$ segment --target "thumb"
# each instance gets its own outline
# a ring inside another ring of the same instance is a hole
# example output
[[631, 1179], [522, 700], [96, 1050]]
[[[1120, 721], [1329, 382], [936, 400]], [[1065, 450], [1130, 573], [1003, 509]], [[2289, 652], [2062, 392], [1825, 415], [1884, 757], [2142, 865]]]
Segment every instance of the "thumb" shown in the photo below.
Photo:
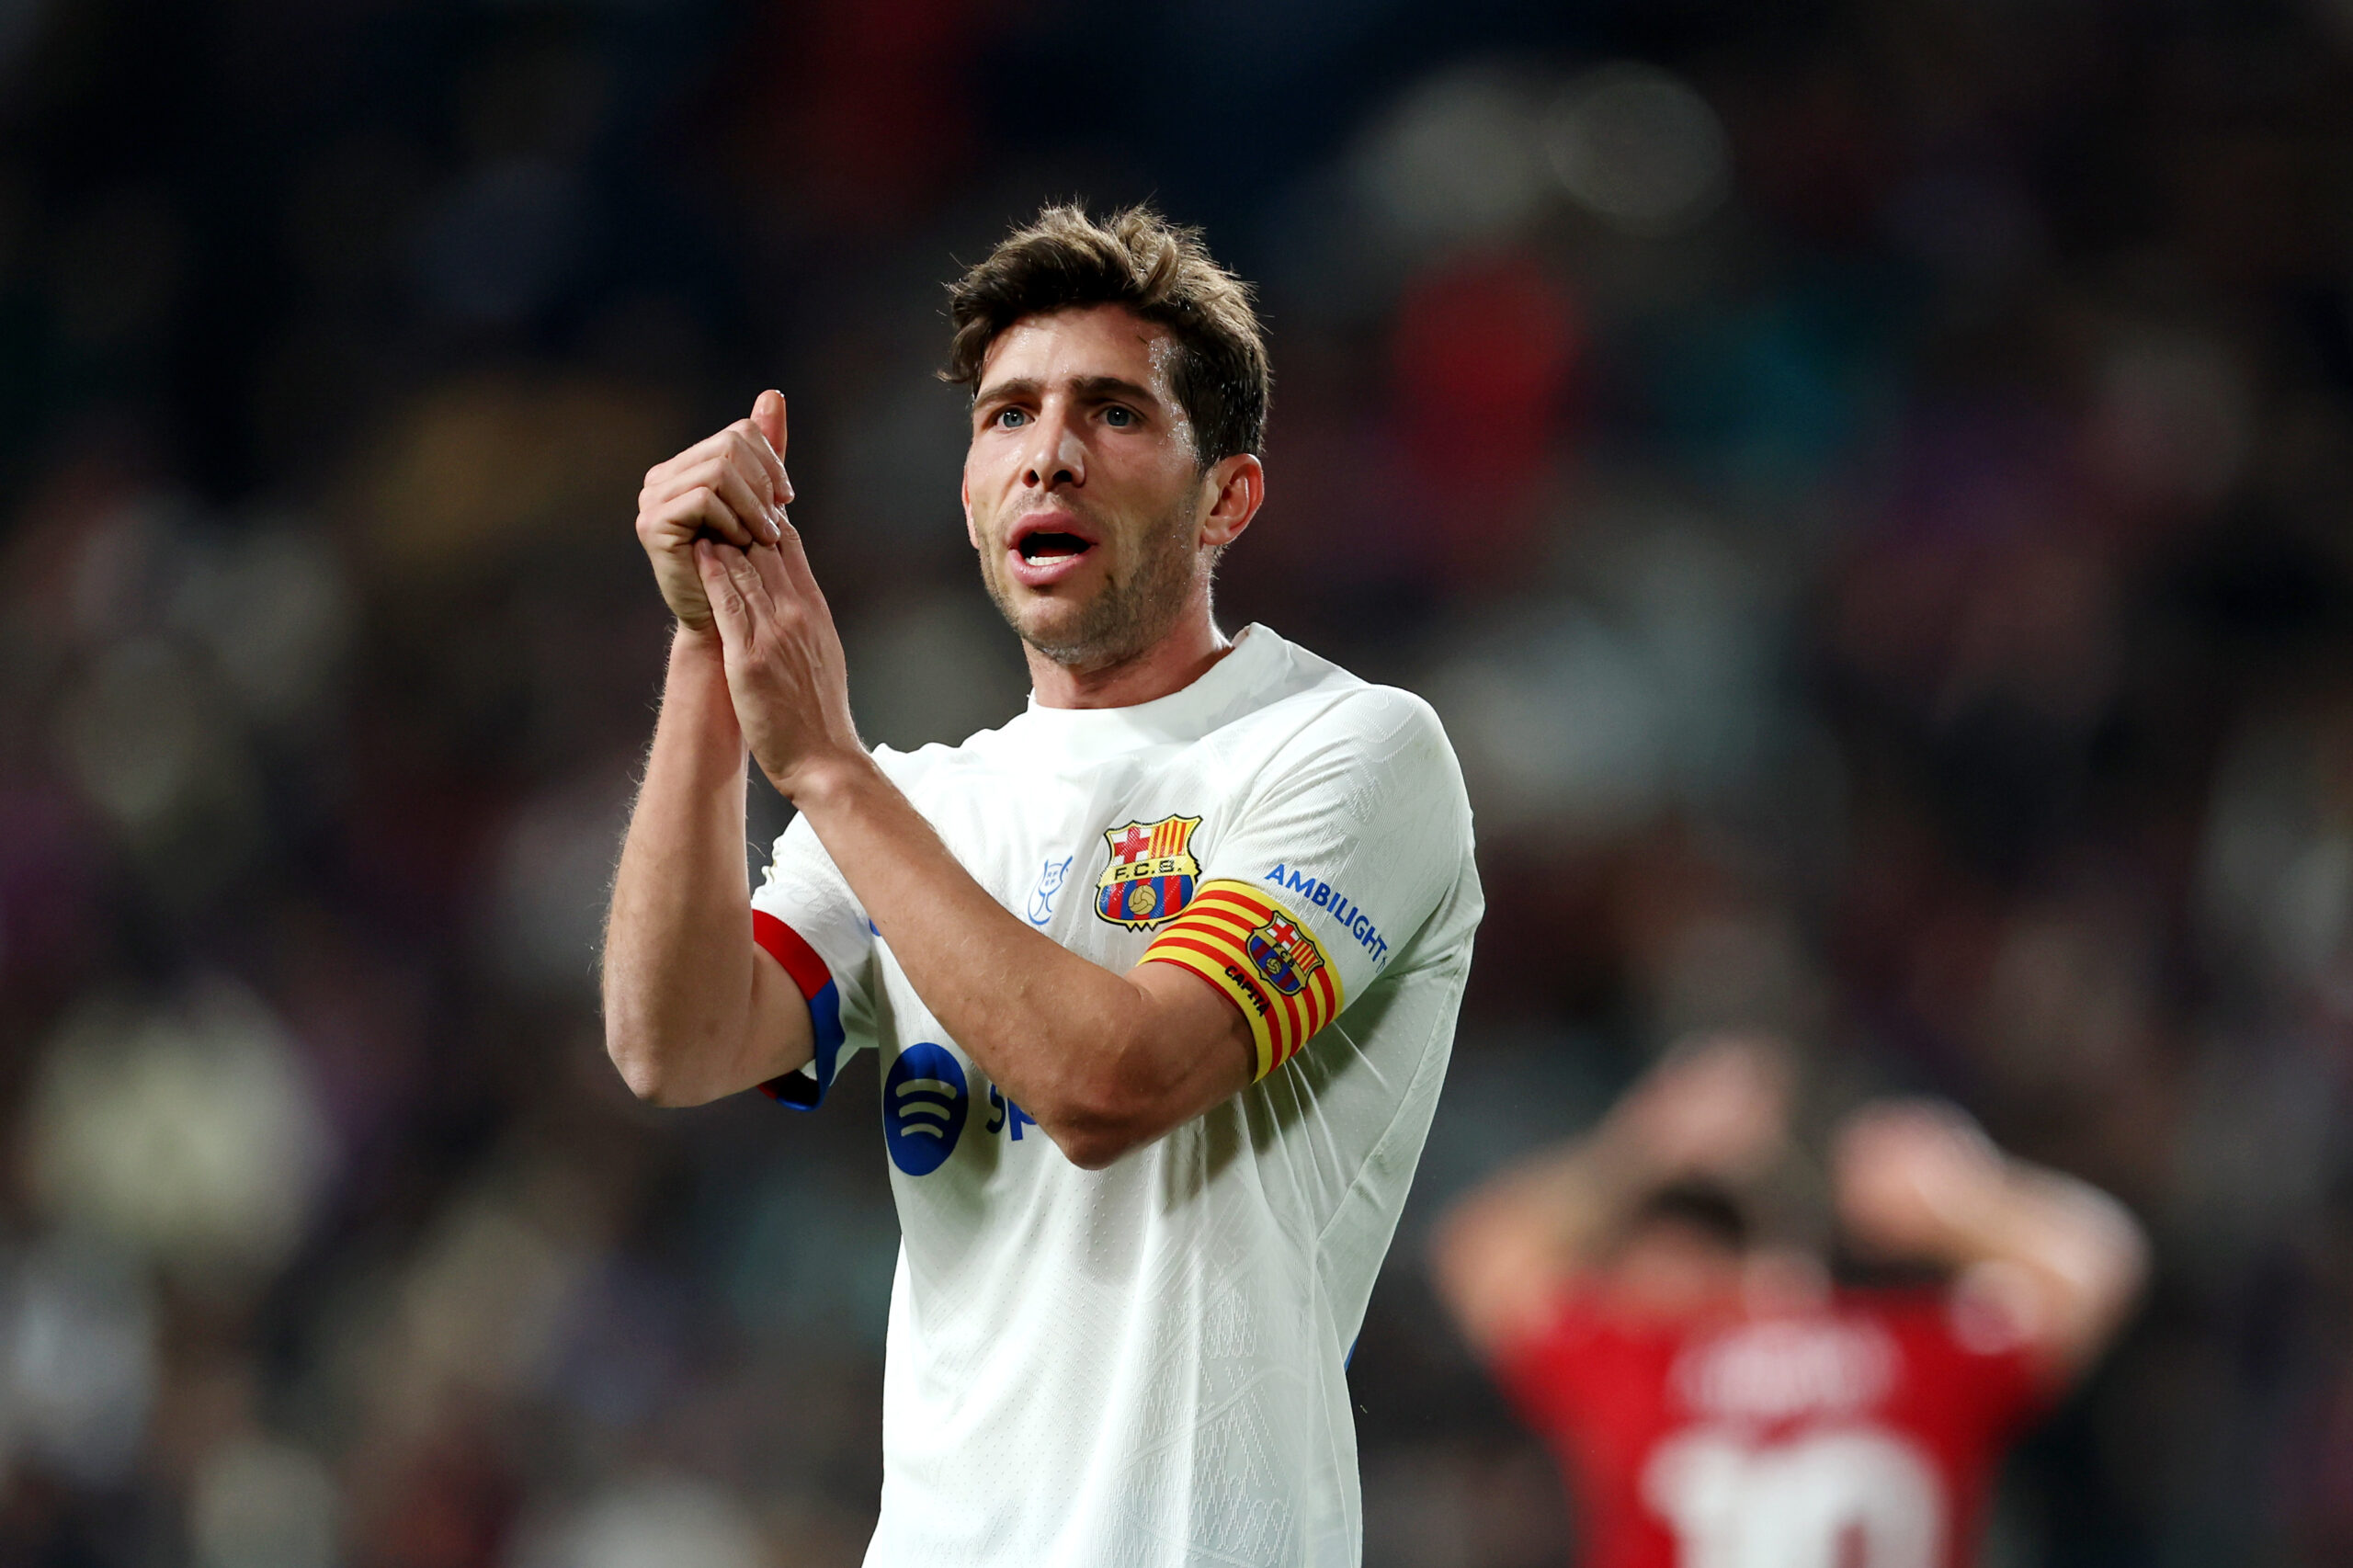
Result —
[[787, 403], [779, 391], [771, 389], [761, 392], [756, 401], [750, 416], [781, 460], [785, 455], [787, 443]]

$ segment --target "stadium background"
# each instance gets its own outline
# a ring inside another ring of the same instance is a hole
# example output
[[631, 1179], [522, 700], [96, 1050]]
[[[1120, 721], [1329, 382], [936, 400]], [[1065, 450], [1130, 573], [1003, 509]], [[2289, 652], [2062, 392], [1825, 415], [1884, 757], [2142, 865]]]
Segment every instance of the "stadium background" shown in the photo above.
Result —
[[1192, 0], [1154, 6], [886, 0], [822, 8], [679, 0], [460, 4], [10, 0], [0, 18], [0, 1558], [13, 1563], [401, 1568], [852, 1563], [875, 1503], [881, 1328], [894, 1236], [868, 1073], [805, 1120], [751, 1098], [681, 1114], [638, 1108], [601, 1058], [592, 988], [598, 910], [657, 684], [665, 623], [628, 528], [640, 472], [778, 384], [792, 398], [796, 516], [843, 624], [870, 739], [952, 738], [1009, 712], [1024, 685], [956, 526], [961, 408], [939, 383], [941, 281], [1044, 196], [1159, 199], [1263, 289], [1278, 370], [1267, 510], [1226, 564], [1222, 605], [1438, 703], [1471, 775], [1491, 903], [1447, 1102], [1354, 1365], [1374, 1568], [1558, 1562], [1569, 1528], [1550, 1466], [1509, 1424], [1434, 1313], [1417, 1264], [1430, 1204], [1529, 1141], [1575, 1127], [1681, 1029], [1758, 1020], [1808, 1043], [1816, 1120], [1874, 1087], [1954, 1095], [2009, 1145], [2112, 1187], [2154, 1230], [2159, 1278], [2127, 1342], [2011, 1468], [1987, 1556], [1996, 1564], [2323, 1564], [2353, 1555], [2353, 1208], [2346, 1080], [2353, 1005], [2353, 7], [2339, 0]]

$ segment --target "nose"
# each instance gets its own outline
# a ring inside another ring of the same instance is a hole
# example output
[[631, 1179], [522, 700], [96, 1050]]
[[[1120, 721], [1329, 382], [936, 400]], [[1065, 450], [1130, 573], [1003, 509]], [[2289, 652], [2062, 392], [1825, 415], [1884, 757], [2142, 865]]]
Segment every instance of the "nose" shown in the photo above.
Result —
[[1040, 411], [1040, 416], [1032, 427], [1033, 437], [1029, 447], [1023, 482], [1025, 487], [1051, 492], [1061, 488], [1084, 486], [1086, 475], [1085, 446], [1063, 410], [1051, 404]]

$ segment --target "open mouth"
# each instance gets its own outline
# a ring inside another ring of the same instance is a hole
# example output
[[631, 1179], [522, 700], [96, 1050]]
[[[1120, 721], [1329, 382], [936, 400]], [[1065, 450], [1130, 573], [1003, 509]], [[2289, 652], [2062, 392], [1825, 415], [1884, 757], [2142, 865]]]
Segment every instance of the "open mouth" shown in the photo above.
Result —
[[1030, 533], [1018, 541], [1016, 548], [1025, 561], [1033, 563], [1045, 564], [1074, 558], [1092, 548], [1092, 542], [1073, 533], [1048, 530]]
[[1084, 570], [1083, 559], [1098, 545], [1091, 521], [1063, 507], [1052, 506], [1034, 509], [1015, 520], [1006, 538], [1007, 551], [1015, 558], [1009, 564], [1012, 578], [1033, 591], [1045, 592]]

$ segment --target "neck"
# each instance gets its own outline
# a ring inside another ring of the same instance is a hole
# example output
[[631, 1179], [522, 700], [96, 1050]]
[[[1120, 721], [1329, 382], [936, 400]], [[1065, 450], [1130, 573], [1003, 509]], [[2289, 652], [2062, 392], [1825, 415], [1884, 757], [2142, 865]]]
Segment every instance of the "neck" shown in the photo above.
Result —
[[1205, 603], [1190, 608], [1159, 641], [1126, 659], [1098, 666], [1064, 666], [1028, 644], [1024, 644], [1037, 701], [1043, 707], [1078, 709], [1130, 707], [1167, 696], [1192, 684], [1229, 653], [1233, 645], [1217, 630]]

